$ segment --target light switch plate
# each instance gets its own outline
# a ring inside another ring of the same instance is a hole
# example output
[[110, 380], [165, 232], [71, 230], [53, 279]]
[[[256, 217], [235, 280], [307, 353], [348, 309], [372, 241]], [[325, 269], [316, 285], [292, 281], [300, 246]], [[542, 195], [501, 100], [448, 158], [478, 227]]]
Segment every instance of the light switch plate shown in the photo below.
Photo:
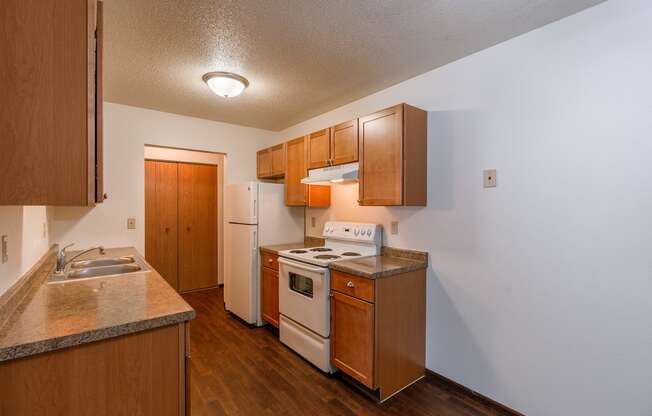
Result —
[[1, 240], [1, 260], [2, 264], [6, 263], [8, 260], [8, 236], [6, 235], [2, 235]]
[[127, 223], [127, 228], [130, 229], [136, 229], [136, 219], [134, 218], [128, 218]]
[[312, 228], [316, 227], [316, 217], [312, 216], [311, 219], [311, 226]]
[[487, 169], [489, 170], [484, 170], [483, 175], [483, 182], [484, 188], [489, 188], [496, 187], [497, 185], [497, 176], [496, 178], [497, 173], [496, 169]]
[[398, 234], [399, 221], [392, 221], [391, 224], [391, 231], [390, 231], [392, 235], [394, 235]]

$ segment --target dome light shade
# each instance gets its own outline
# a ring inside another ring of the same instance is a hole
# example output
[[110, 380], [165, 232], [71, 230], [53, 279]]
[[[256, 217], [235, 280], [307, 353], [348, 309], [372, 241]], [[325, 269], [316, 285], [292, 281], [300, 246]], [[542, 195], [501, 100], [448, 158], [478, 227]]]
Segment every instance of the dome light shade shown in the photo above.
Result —
[[202, 79], [215, 94], [227, 98], [234, 97], [240, 95], [249, 85], [249, 81], [245, 78], [237, 74], [226, 72], [211, 72], [204, 75]]

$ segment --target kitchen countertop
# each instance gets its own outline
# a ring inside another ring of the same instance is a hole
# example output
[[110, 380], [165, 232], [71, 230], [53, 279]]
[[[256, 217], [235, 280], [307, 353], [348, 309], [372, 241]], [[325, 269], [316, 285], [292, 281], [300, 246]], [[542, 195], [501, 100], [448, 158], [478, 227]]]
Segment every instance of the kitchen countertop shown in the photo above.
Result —
[[323, 244], [322, 242], [320, 245], [319, 241], [304, 241], [306, 242], [301, 242], [281, 244], [273, 245], [261, 246], [259, 250], [274, 254], [278, 254], [279, 251], [301, 249], [322, 246]]
[[[151, 329], [194, 319], [196, 313], [181, 297], [148, 263], [150, 270], [111, 277], [102, 277], [58, 283], [43, 283], [35, 288], [9, 317], [0, 331], [0, 362]], [[106, 257], [133, 256], [143, 258], [134, 247], [106, 249]], [[85, 259], [100, 257], [96, 251], [79, 257]]]
[[330, 264], [330, 269], [350, 274], [372, 279], [382, 278], [419, 270], [426, 269], [428, 265], [427, 253], [416, 252], [409, 250], [400, 250], [387, 248], [383, 247], [384, 254], [379, 256], [365, 257], [357, 259], [337, 261]]

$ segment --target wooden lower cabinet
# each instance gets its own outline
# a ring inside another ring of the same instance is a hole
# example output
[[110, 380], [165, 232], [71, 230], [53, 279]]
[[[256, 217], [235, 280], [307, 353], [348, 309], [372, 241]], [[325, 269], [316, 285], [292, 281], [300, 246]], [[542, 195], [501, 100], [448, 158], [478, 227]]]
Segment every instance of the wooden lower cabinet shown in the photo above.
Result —
[[271, 269], [266, 267], [261, 267], [262, 293], [262, 318], [271, 325], [277, 328], [279, 327], [279, 274], [278, 270]]
[[337, 292], [333, 292], [331, 299], [331, 321], [332, 325], [331, 350], [333, 364], [369, 388], [374, 389], [374, 368], [373, 363], [374, 349], [374, 304]]
[[267, 252], [261, 252], [261, 285], [262, 291], [261, 295], [262, 301], [262, 317], [264, 321], [277, 328], [279, 327], [279, 275], [278, 256]]
[[372, 280], [332, 270], [331, 282], [331, 360], [333, 365], [368, 388], [377, 392], [379, 399], [383, 401], [425, 376], [425, 350], [426, 278], [425, 269]]
[[2, 396], [0, 403], [0, 415], [162, 415], [187, 415], [188, 382], [187, 323], [181, 323], [32, 356], [0, 363], [0, 389]]

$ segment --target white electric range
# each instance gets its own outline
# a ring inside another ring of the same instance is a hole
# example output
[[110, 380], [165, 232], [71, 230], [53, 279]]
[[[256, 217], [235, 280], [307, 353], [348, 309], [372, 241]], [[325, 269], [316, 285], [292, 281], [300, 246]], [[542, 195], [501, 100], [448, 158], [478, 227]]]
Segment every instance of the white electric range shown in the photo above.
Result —
[[330, 362], [330, 277], [329, 264], [338, 261], [367, 257], [381, 254], [382, 230], [379, 224], [339, 222], [327, 222], [324, 227], [323, 235], [326, 244], [322, 247], [279, 251], [279, 303], [280, 319], [279, 332], [280, 340], [323, 371], [331, 373], [335, 371]]

